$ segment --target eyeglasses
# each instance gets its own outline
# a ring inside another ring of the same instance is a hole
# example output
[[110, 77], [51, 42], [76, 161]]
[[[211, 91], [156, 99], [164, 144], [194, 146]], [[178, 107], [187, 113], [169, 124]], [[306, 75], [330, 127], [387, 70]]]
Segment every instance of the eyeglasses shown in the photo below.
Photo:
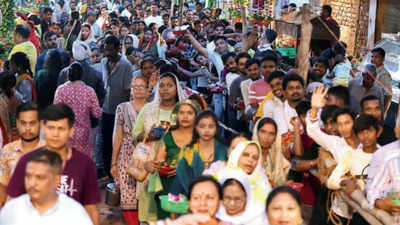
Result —
[[136, 85], [131, 87], [133, 88], [133, 89], [141, 91], [146, 89], [148, 87], [140, 85]]
[[225, 196], [223, 198], [223, 202], [228, 203], [232, 202], [236, 204], [240, 204], [244, 202], [246, 200], [243, 198], [235, 197], [233, 198]]

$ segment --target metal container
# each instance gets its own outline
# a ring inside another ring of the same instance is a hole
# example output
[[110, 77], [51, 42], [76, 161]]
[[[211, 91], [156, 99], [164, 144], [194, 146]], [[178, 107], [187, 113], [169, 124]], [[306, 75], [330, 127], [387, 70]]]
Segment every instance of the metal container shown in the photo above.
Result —
[[120, 202], [120, 190], [118, 186], [114, 183], [110, 183], [106, 185], [106, 195], [105, 202], [107, 205], [115, 207], [115, 206], [119, 206]]

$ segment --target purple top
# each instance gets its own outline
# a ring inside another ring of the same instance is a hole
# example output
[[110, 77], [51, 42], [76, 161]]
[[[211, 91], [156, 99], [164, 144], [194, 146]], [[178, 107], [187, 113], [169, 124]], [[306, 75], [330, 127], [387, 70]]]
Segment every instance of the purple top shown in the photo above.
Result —
[[[83, 205], [96, 204], [101, 201], [97, 180], [95, 165], [89, 157], [82, 153], [73, 149], [72, 157], [66, 162], [65, 167], [61, 176], [61, 182], [58, 191], [71, 197]], [[24, 179], [27, 161], [36, 150], [22, 156], [17, 165], [5, 193], [14, 198], [26, 193], [24, 182]]]

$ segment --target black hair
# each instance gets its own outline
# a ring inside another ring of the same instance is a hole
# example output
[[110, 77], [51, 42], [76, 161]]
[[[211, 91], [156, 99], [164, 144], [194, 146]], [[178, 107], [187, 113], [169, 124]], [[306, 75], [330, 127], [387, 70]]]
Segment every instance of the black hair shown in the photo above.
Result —
[[385, 58], [385, 50], [383, 48], [379, 47], [376, 47], [378, 48], [374, 48], [371, 52], [373, 53], [376, 52], [377, 53], [383, 58]]
[[328, 13], [330, 17], [332, 13], [332, 7], [329, 5], [323, 5], [322, 8], [322, 10], [326, 10]]
[[128, 55], [128, 56], [132, 54], [133, 52], [137, 52], [139, 50], [136, 48], [132, 47], [128, 47], [126, 50], [126, 55]]
[[202, 183], [209, 182], [213, 183], [213, 184], [216, 188], [218, 192], [218, 196], [220, 200], [223, 198], [223, 193], [222, 188], [219, 182], [218, 182], [211, 176], [198, 176], [200, 177], [196, 177], [190, 184], [189, 187], [188, 200], [192, 199], [191, 198], [191, 195], [193, 190], [196, 185]]
[[353, 127], [355, 134], [359, 134], [358, 133], [371, 128], [372, 126], [377, 132], [379, 129], [379, 123], [377, 119], [370, 115], [362, 114], [356, 118], [354, 122], [354, 126]]
[[275, 129], [276, 135], [279, 135], [277, 134], [278, 132], [278, 127], [276, 123], [272, 118], [268, 117], [263, 117], [265, 118], [260, 119], [257, 127], [257, 131], [259, 131], [259, 129], [260, 129], [266, 124], [271, 124], [273, 125]]
[[61, 174], [62, 172], [62, 160], [59, 154], [53, 151], [50, 151], [46, 149], [41, 149], [32, 153], [32, 154], [27, 161], [27, 164], [31, 162], [41, 163], [46, 164], [53, 168], [55, 170], [56, 174]]
[[23, 39], [28, 39], [30, 35], [30, 30], [27, 26], [22, 24], [17, 24], [19, 25], [16, 25], [15, 29], [15, 33], [19, 34]]
[[230, 140], [229, 145], [231, 145], [234, 139], [241, 137], [245, 138], [249, 140], [252, 138], [247, 134], [245, 133], [235, 133], [237, 134], [233, 134]]
[[271, 73], [270, 74], [267, 78], [267, 82], [269, 83], [273, 82], [271, 81], [277, 78], [282, 79], [287, 75], [282, 71], [278, 70], [276, 71], [275, 71]]
[[13, 95], [12, 89], [16, 86], [16, 78], [14, 74], [11, 72], [5, 71], [0, 73], [0, 88], [5, 95], [9, 98], [11, 98]]
[[236, 62], [238, 63], [241, 58], [247, 58], [248, 60], [252, 58], [251, 57], [247, 52], [243, 52], [239, 53], [236, 57]]
[[[169, 14], [164, 14], [163, 13], [162, 18], [169, 18]], [[173, 18], [172, 16], [171, 19]]]
[[315, 65], [317, 63], [322, 63], [325, 67], [327, 69], [329, 68], [329, 64], [328, 60], [324, 57], [320, 56], [321, 57], [317, 57], [314, 61], [313, 65]]
[[364, 104], [366, 101], [370, 101], [375, 100], [379, 102], [381, 105], [381, 102], [379, 98], [377, 96], [373, 95], [370, 95], [363, 97], [360, 103], [360, 105], [362, 109], [364, 108]]
[[213, 121], [214, 121], [216, 126], [216, 130], [215, 139], [218, 140], [219, 140], [219, 133], [220, 129], [218, 117], [216, 115], [212, 110], [206, 109], [208, 110], [204, 110], [197, 114], [194, 124], [193, 133], [192, 139], [189, 145], [189, 146], [193, 146], [198, 141], [200, 137], [198, 133], [196, 128], [199, 123], [202, 119], [207, 117], [211, 117]]
[[241, 33], [243, 25], [241, 22], [237, 22], [239, 23], [235, 23], [234, 28], [236, 32], [240, 31]]
[[43, 13], [45, 14], [49, 12], [52, 13], [53, 13], [53, 10], [49, 7], [47, 7], [43, 9]]
[[276, 55], [274, 54], [267, 54], [262, 58], [261, 63], [263, 63], [265, 61], [272, 61], [276, 64], [274, 65], [278, 65], [278, 61]]
[[75, 81], [81, 80], [83, 75], [83, 69], [81, 63], [77, 62], [75, 62], [71, 64], [68, 69], [68, 80], [72, 82]]
[[342, 99], [345, 105], [348, 106], [350, 101], [350, 94], [348, 88], [343, 86], [337, 86], [329, 88], [329, 89], [327, 93], [328, 95], [332, 95], [336, 97], [337, 98]]
[[311, 108], [311, 103], [309, 101], [305, 101], [303, 100], [299, 102], [295, 107], [296, 113], [299, 115], [306, 115], [307, 113]]
[[346, 108], [338, 108], [335, 112], [334, 121], [337, 122], [337, 118], [342, 115], [348, 115], [354, 120], [356, 116], [350, 109]]
[[301, 201], [298, 193], [292, 188], [288, 186], [279, 186], [275, 188], [270, 192], [266, 201], [266, 210], [268, 210], [268, 208], [272, 202], [275, 197], [280, 194], [283, 193], [289, 194], [297, 203], [300, 208], [301, 204]]
[[51, 38], [51, 36], [56, 35], [54, 32], [50, 31], [46, 31], [43, 35], [43, 39], [41, 40], [47, 40]]
[[223, 54], [221, 58], [222, 58], [223, 63], [226, 64], [228, 59], [231, 57], [233, 57], [235, 60], [236, 54], [233, 52], [227, 52]]
[[246, 190], [245, 189], [243, 185], [237, 180], [233, 178], [232, 178], [225, 180], [225, 181], [222, 186], [222, 190], [224, 194], [224, 192], [226, 187], [233, 185], [238, 185], [240, 188], [245, 194], [247, 196]]
[[33, 74], [33, 73], [31, 69], [30, 62], [30, 61], [27, 55], [23, 52], [17, 52], [13, 54], [10, 59], [10, 62], [14, 63], [20, 70], [21, 68], [21, 72], [26, 73], [28, 73], [32, 78]]
[[286, 91], [288, 83], [293, 81], [297, 81], [298, 82], [304, 87], [304, 81], [302, 77], [300, 75], [296, 74], [289, 74], [284, 77], [282, 85], [284, 91], [285, 89]]
[[140, 66], [141, 69], [143, 69], [144, 64], [148, 62], [149, 62], [154, 65], [155, 60], [154, 57], [145, 57], [141, 63]]
[[71, 15], [72, 21], [77, 20], [79, 20], [79, 12], [75, 11], [71, 12]]
[[[54, 99], [54, 95], [56, 91], [57, 87], [57, 82], [59, 75], [63, 68], [67, 67], [70, 61], [68, 56], [64, 55], [65, 54], [61, 50], [56, 48], [57, 49], [50, 49], [47, 53], [44, 62], [43, 68], [46, 75], [39, 80], [43, 80], [43, 84], [38, 83], [38, 88], [47, 88], [46, 98], [48, 98], [47, 105], [52, 103]], [[40, 109], [43, 105], [39, 102]], [[39, 95], [39, 99], [43, 97], [38, 93]]]
[[334, 119], [335, 117], [336, 112], [339, 108], [338, 106], [334, 105], [327, 105], [322, 109], [320, 117], [323, 123], [325, 124], [330, 119]]
[[36, 104], [32, 102], [25, 102], [27, 103], [23, 103], [17, 106], [16, 113], [16, 117], [18, 120], [20, 113], [28, 111], [35, 111], [39, 112], [39, 110], [37, 104]]
[[245, 65], [246, 70], [247, 69], [251, 66], [255, 64], [257, 64], [258, 67], [260, 65], [259, 61], [255, 58], [252, 58], [248, 60], [247, 61]]
[[109, 36], [105, 39], [104, 44], [111, 45], [118, 49], [120, 46], [120, 42], [118, 38], [113, 35]]
[[54, 104], [45, 108], [41, 115], [41, 119], [46, 125], [47, 121], [56, 121], [64, 119], [65, 119], [69, 120], [68, 121], [69, 126], [71, 129], [75, 121], [75, 115], [73, 111], [68, 105], [64, 104]]
[[227, 38], [223, 36], [217, 36], [214, 38], [214, 42], [216, 42], [216, 41], [221, 39], [225, 41], [227, 40]]
[[298, 6], [294, 3], [290, 3], [289, 6], [292, 7], [296, 7]]

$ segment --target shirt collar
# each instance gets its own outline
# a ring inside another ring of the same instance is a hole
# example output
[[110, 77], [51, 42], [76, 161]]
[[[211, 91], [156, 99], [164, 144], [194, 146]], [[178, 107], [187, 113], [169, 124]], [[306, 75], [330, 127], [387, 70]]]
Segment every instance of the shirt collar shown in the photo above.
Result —
[[26, 203], [31, 210], [36, 212], [42, 217], [49, 216], [55, 213], [58, 209], [59, 208], [61, 195], [59, 194], [58, 193], [58, 198], [56, 203], [53, 207], [49, 209], [45, 212], [42, 214], [40, 214], [36, 207], [34, 207], [32, 203], [29, 195], [27, 194], [25, 194], [29, 196], [26, 199]]

